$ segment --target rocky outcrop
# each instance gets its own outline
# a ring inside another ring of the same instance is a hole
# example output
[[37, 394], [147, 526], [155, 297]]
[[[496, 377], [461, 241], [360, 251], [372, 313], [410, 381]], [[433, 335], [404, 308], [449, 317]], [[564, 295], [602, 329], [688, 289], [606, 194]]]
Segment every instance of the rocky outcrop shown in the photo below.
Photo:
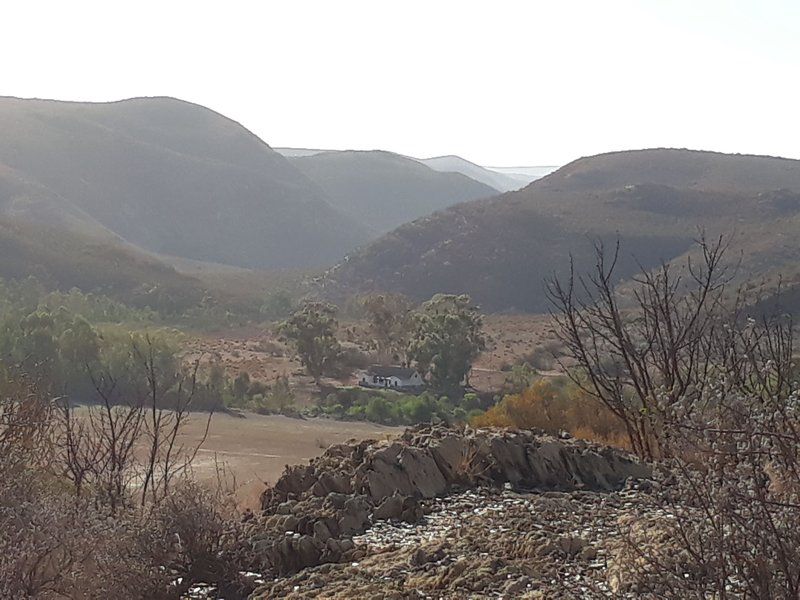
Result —
[[536, 431], [460, 430], [439, 426], [423, 426], [407, 430], [400, 438], [389, 441], [367, 441], [333, 446], [308, 465], [288, 467], [276, 484], [262, 494], [262, 514], [248, 523], [255, 561], [272, 576], [282, 576], [322, 563], [360, 560], [366, 551], [353, 543], [352, 537], [364, 532], [373, 522], [392, 519], [416, 523], [424, 514], [419, 501], [478, 486], [494, 486], [515, 489], [610, 491], [622, 487], [627, 480], [649, 477], [649, 469], [623, 452], [566, 436], [556, 437]]
[[[424, 598], [471, 599], [498, 598], [537, 600], [559, 599], [669, 597], [669, 593], [648, 595], [631, 588], [629, 570], [641, 556], [627, 544], [624, 522], [638, 522], [659, 511], [654, 497], [633, 480], [623, 490], [610, 492], [574, 491], [523, 492], [483, 487], [424, 501], [427, 517], [413, 526], [395, 521], [381, 521], [354, 539], [356, 546], [367, 550], [364, 559], [310, 567], [290, 576], [273, 579], [258, 587], [251, 598], [261, 600], [284, 598], [288, 600], [375, 598], [418, 600]], [[644, 544], [659, 544], [656, 540], [644, 539]], [[675, 544], [658, 547], [670, 549]]]

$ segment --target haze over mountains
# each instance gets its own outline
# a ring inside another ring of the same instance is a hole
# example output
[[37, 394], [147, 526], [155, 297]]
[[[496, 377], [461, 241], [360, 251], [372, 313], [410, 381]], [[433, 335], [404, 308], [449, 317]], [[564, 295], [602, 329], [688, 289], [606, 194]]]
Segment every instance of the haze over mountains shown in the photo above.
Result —
[[555, 271], [565, 272], [572, 254], [578, 273], [591, 268], [595, 239], [621, 240], [623, 249], [617, 274], [621, 280], [631, 276], [641, 265], [651, 267], [689, 252], [701, 226], [711, 235], [733, 233], [732, 248], [743, 251], [741, 277], [766, 276], [781, 271], [796, 273], [800, 254], [800, 160], [680, 150], [657, 149], [613, 153], [580, 159], [519, 191], [486, 200], [465, 203], [398, 228], [350, 256], [328, 274], [324, 284], [333, 289], [397, 291], [421, 300], [438, 292], [469, 293], [487, 310], [521, 310], [538, 312], [548, 310], [543, 281]]
[[422, 216], [461, 202], [497, 195], [496, 189], [460, 173], [434, 170], [413, 159], [385, 151], [338, 151], [321, 153], [289, 159], [292, 164], [321, 187], [332, 205], [371, 230], [382, 233]]
[[[623, 281], [637, 270], [685, 255], [703, 226], [710, 234], [733, 233], [732, 247], [743, 252], [741, 278], [771, 277], [780, 272], [792, 279], [800, 270], [800, 160], [662, 149], [610, 153], [580, 159], [516, 192], [497, 193], [515, 186], [513, 169], [504, 175], [453, 155], [419, 160], [384, 151], [274, 150], [238, 123], [201, 106], [169, 98], [144, 98], [100, 104], [0, 98], [0, 278], [33, 275], [53, 285], [114, 292], [141, 304], [156, 296], [196, 303], [209, 287], [203, 276], [216, 270], [229, 282], [251, 278], [251, 269], [335, 267], [322, 279], [323, 293], [338, 297], [372, 291], [398, 291], [421, 301], [438, 292], [470, 293], [487, 310], [546, 311], [543, 279], [567, 266], [571, 254], [580, 273], [591, 266], [593, 241], [621, 239], [623, 249], [618, 274]], [[542, 171], [527, 170], [518, 177], [534, 177]]]
[[[488, 186], [499, 192], [503, 192], [517, 190], [553, 171], [558, 167], [550, 166], [506, 167], [485, 167], [455, 155], [446, 155], [426, 158], [405, 157], [416, 161], [427, 166], [435, 171], [450, 173], [459, 173]], [[356, 151], [348, 150], [332, 150], [278, 147], [274, 149], [289, 159], [314, 156], [325, 153], [352, 153]]]
[[[4, 250], [0, 265], [0, 276], [21, 276], [32, 272], [59, 285], [93, 286], [113, 280], [127, 292], [145, 282], [175, 282], [181, 289], [198, 282], [183, 279], [171, 268], [172, 257], [257, 269], [327, 267], [340, 256], [398, 225], [462, 201], [495, 195], [496, 189], [461, 174], [435, 171], [412, 159], [386, 152], [343, 152], [287, 159], [238, 123], [204, 107], [170, 98], [141, 98], [109, 103], [87, 103], [0, 98], [0, 247]], [[117, 266], [108, 268], [102, 261], [103, 254], [114, 255]]]
[[454, 155], [448, 155], [419, 160], [425, 165], [437, 171], [460, 173], [485, 184], [500, 192], [516, 190], [534, 180], [522, 181], [515, 178], [486, 168]]
[[238, 123], [200, 106], [168, 98], [150, 98], [100, 104], [72, 103], [0, 98], [0, 162], [5, 168], [5, 178], [15, 176], [16, 192], [3, 198], [2, 210], [20, 220], [48, 195], [50, 221], [82, 221], [82, 230], [100, 230], [97, 223], [132, 243], [153, 252], [256, 268], [324, 265], [331, 255], [345, 252], [368, 238], [367, 230], [329, 205], [321, 191], [286, 160]]

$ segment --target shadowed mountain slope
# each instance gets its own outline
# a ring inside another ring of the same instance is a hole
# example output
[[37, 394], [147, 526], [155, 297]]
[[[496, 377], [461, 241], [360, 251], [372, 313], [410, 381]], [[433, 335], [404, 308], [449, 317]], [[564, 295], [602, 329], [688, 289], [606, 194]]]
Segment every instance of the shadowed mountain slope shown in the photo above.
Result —
[[655, 149], [613, 153], [579, 159], [520, 191], [460, 205], [400, 227], [353, 254], [328, 273], [322, 284], [333, 294], [346, 290], [384, 290], [401, 292], [421, 300], [437, 292], [468, 292], [487, 310], [547, 311], [543, 280], [555, 272], [564, 274], [572, 254], [577, 272], [586, 272], [593, 263], [593, 243], [598, 239], [623, 242], [617, 274], [623, 280], [639, 270], [639, 264], [648, 268], [663, 260], [671, 260], [688, 252], [702, 227], [710, 234], [733, 234], [732, 248], [742, 252], [741, 277], [772, 276], [778, 272], [796, 273], [800, 255], [800, 160], [681, 150]]
[[170, 98], [143, 98], [100, 104], [0, 98], [0, 204], [11, 219], [33, 218], [69, 222], [74, 226], [106, 235], [109, 231], [149, 251], [246, 267], [264, 268], [325, 265], [331, 255], [347, 252], [367, 239], [367, 230], [329, 205], [322, 191], [269, 146], [239, 124], [204, 107]]

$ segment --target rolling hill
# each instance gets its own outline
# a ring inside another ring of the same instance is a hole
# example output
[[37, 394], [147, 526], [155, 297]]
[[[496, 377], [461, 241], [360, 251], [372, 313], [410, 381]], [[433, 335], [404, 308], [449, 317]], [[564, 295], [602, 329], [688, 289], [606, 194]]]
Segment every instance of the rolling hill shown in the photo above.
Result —
[[290, 158], [290, 162], [310, 179], [319, 185], [334, 206], [372, 230], [382, 233], [409, 221], [461, 202], [495, 195], [497, 190], [460, 173], [439, 172], [413, 159], [385, 151], [334, 151]]
[[347, 252], [369, 238], [367, 228], [330, 205], [323, 191], [269, 146], [238, 123], [201, 106], [169, 98], [141, 98], [109, 103], [81, 103], [0, 98], [0, 212], [9, 223], [44, 224], [58, 228], [68, 224], [69, 236], [88, 235], [130, 249], [134, 246], [155, 253], [252, 268], [311, 267], [329, 265], [330, 257]]
[[671, 149], [656, 149], [613, 153], [579, 159], [519, 191], [459, 205], [400, 227], [347, 257], [321, 280], [325, 291], [334, 295], [344, 290], [401, 292], [421, 301], [437, 292], [469, 293], [488, 311], [516, 310], [538, 312], [548, 310], [543, 281], [555, 272], [564, 274], [572, 254], [578, 272], [586, 271], [593, 262], [593, 243], [598, 239], [622, 241], [618, 277], [628, 278], [642, 266], [651, 268], [663, 260], [672, 260], [690, 251], [701, 226], [710, 234], [733, 234], [732, 247], [742, 252], [741, 277], [774, 276], [777, 272], [796, 273], [800, 258], [800, 160]]

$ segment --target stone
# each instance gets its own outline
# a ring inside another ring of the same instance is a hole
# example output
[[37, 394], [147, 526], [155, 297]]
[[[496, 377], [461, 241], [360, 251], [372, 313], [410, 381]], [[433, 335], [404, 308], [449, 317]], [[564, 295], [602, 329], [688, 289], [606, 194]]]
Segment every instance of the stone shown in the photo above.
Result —
[[404, 498], [397, 494], [395, 494], [383, 500], [379, 506], [373, 511], [373, 520], [379, 520], [398, 519], [403, 512], [404, 502]]

